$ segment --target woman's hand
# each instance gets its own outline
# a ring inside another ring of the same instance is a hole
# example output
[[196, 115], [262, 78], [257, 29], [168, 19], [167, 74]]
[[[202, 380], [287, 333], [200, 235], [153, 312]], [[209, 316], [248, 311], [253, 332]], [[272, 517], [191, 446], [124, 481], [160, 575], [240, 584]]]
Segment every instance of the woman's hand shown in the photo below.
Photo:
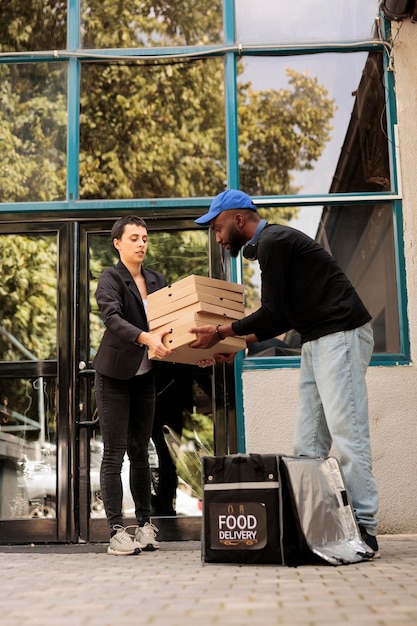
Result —
[[219, 353], [214, 355], [215, 362], [218, 364], [221, 363], [232, 362], [235, 357], [237, 353], [233, 353], [227, 354]]
[[169, 355], [173, 354], [174, 351], [166, 347], [163, 342], [163, 338], [170, 333], [169, 329], [157, 332], [142, 332], [138, 338], [138, 342], [148, 346], [152, 351], [155, 357], [159, 359], [162, 359]]
[[204, 368], [213, 365], [229, 362], [233, 360], [237, 353], [227, 354], [219, 353], [214, 355], [211, 359], [200, 360], [197, 364], [198, 366]]
[[203, 368], [209, 367], [210, 366], [215, 365], [216, 361], [215, 361], [214, 357], [212, 357], [214, 358], [201, 360], [197, 362], [198, 367]]

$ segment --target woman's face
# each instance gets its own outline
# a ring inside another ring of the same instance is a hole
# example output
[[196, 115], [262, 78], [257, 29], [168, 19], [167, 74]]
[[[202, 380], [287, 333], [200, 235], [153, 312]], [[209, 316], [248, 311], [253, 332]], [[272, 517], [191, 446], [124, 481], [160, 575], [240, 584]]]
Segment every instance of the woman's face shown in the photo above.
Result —
[[145, 227], [132, 224], [127, 224], [120, 239], [114, 239], [113, 242], [114, 246], [118, 251], [120, 255], [120, 260], [126, 265], [140, 265], [143, 261], [147, 252], [148, 240], [148, 234]]

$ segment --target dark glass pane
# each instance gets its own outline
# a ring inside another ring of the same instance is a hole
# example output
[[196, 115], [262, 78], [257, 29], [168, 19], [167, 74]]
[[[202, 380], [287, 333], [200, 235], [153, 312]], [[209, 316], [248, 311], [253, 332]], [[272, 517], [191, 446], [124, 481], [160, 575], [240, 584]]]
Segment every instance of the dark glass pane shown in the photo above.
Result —
[[2, 139], [0, 146], [0, 197], [2, 202], [23, 202], [46, 201], [65, 199], [66, 189], [67, 98], [66, 93], [67, 66], [61, 63], [24, 64], [0, 65], [0, 135]]
[[0, 254], [1, 262], [0, 285], [0, 308], [1, 312], [0, 331], [0, 361], [12, 361], [27, 360], [34, 361], [52, 359], [56, 354], [57, 328], [57, 244], [55, 235], [28, 235], [13, 234], [9, 235], [0, 235]]
[[349, 54], [327, 54], [286, 57], [243, 57], [239, 64], [239, 150], [241, 187], [251, 195], [304, 195], [343, 192], [377, 192], [390, 190], [390, 179], [385, 108], [385, 91], [383, 81], [382, 54], [375, 52], [369, 54], [361, 52]]
[[400, 353], [398, 305], [394, 237], [393, 232], [392, 205], [376, 205], [348, 206], [328, 207], [324, 208], [318, 233], [317, 240], [328, 249], [348, 276], [372, 315], [375, 344], [374, 352]]
[[206, 45], [218, 43], [222, 40], [222, 0], [201, 0], [197, 3], [193, 0], [155, 0], [151, 1], [131, 0], [120, 2], [113, 0], [81, 0], [82, 30], [82, 44], [84, 48], [132, 48], [183, 45]]
[[83, 65], [81, 91], [80, 174], [82, 198], [140, 198], [203, 196], [214, 194], [223, 188], [226, 177], [225, 133], [223, 85], [223, 64], [219, 58], [174, 64], [161, 63], [147, 64], [89, 64]]
[[1, 5], [0, 34], [0, 52], [20, 52], [59, 49], [66, 49], [67, 13], [67, 0], [2, 0]]
[[[317, 207], [260, 209], [260, 214], [271, 223], [285, 223], [309, 235], [329, 251], [349, 278], [372, 315], [376, 353], [400, 353], [400, 342], [394, 237], [391, 205], [369, 205], [356, 206], [335, 206]], [[250, 347], [249, 356], [255, 356], [289, 355], [293, 354], [293, 350], [299, 347], [298, 334], [293, 331], [262, 345], [256, 344]], [[245, 261], [244, 266], [245, 287], [247, 312], [251, 312], [259, 306], [260, 278], [258, 264]]]
[[289, 3], [284, 4], [275, 0], [235, 0], [237, 40], [243, 44], [280, 44], [289, 43], [345, 41], [359, 39], [370, 39], [373, 35], [373, 28], [375, 17], [378, 12], [378, 1], [364, 2], [362, 0], [340, 0], [336, 2], [329, 0], [319, 0], [313, 3], [309, 0], [293, 0]]
[[32, 379], [0, 379], [0, 475], [1, 479], [0, 500], [0, 519], [39, 517], [56, 517], [56, 424], [55, 420], [56, 410], [55, 402], [56, 392], [56, 380], [39, 377]]

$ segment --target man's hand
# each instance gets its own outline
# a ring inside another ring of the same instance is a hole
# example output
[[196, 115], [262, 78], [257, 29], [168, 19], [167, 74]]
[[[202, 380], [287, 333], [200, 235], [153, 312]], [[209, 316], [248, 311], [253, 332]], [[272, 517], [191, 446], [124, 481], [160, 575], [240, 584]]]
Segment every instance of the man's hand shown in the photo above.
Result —
[[197, 339], [189, 344], [189, 347], [194, 348], [206, 349], [211, 347], [220, 341], [218, 334], [216, 331], [216, 326], [208, 325], [190, 329], [190, 333], [197, 335]]

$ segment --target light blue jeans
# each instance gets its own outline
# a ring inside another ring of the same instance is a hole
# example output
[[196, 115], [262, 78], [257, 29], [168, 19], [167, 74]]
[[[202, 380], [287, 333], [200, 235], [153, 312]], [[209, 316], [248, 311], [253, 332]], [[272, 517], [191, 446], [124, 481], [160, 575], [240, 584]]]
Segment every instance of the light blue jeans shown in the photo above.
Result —
[[370, 323], [353, 330], [337, 332], [303, 344], [302, 351], [299, 385], [299, 403], [296, 422], [294, 448], [294, 455], [327, 457], [333, 442], [339, 460], [358, 524], [364, 526], [370, 535], [375, 535], [377, 528], [376, 515], [378, 504], [378, 492], [373, 474], [369, 431], [368, 400], [365, 376], [372, 354], [374, 342]]

